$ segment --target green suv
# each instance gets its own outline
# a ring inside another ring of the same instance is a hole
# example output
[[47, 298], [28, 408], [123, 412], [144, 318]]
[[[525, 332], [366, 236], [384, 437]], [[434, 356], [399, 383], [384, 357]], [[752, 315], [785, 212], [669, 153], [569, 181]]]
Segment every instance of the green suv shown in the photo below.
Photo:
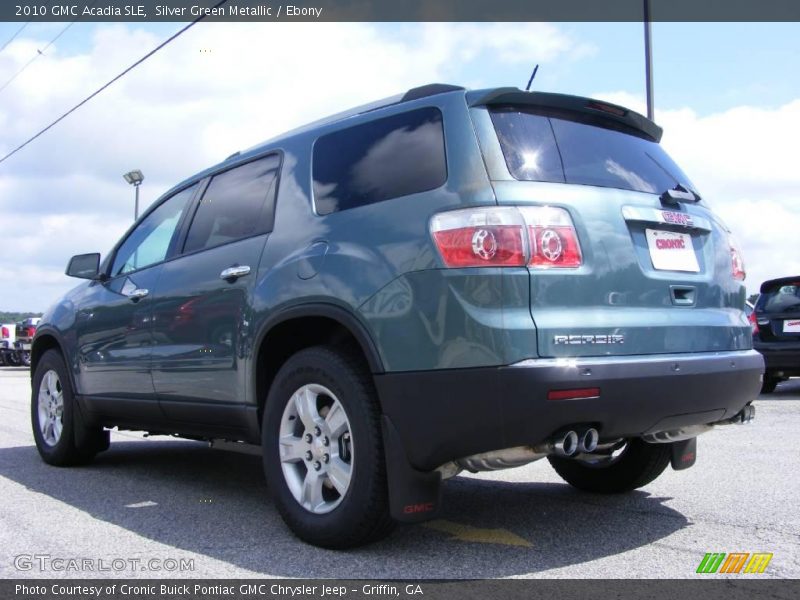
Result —
[[744, 266], [731, 234], [700, 197], [691, 182], [659, 145], [660, 127], [629, 109], [586, 98], [505, 88], [471, 91], [451, 85], [433, 84], [297, 129], [229, 159], [180, 183], [154, 203], [101, 262], [99, 254], [73, 256], [66, 273], [86, 280], [46, 311], [32, 345], [32, 426], [38, 450], [47, 464], [84, 464], [109, 446], [109, 427], [260, 447], [271, 494], [286, 523], [303, 540], [329, 548], [353, 547], [385, 536], [396, 522], [431, 518], [440, 508], [442, 481], [459, 473], [515, 467], [545, 457], [567, 483], [589, 492], [620, 493], [648, 484], [668, 466], [681, 470], [695, 463], [695, 437], [717, 425], [750, 421], [763, 370], [745, 313]]

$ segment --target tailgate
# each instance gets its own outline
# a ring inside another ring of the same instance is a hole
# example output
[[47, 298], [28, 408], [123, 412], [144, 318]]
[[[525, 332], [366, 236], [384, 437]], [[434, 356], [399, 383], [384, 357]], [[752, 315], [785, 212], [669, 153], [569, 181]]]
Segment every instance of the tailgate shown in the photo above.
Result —
[[[742, 264], [728, 232], [692, 190], [693, 185], [655, 140], [612, 123], [607, 129], [595, 115], [588, 124], [584, 118], [550, 114], [531, 107], [498, 106], [487, 111], [497, 136], [494, 146], [499, 152], [507, 172], [497, 172], [498, 159], [486, 158], [499, 204], [552, 206], [563, 208], [571, 215], [583, 262], [576, 268], [541, 265], [529, 268], [531, 313], [537, 329], [539, 355], [545, 357], [568, 357], [746, 350], [752, 346], [751, 329], [743, 312], [745, 293]], [[531, 245], [546, 244], [533, 250], [554, 255], [561, 247], [554, 233], [542, 228]], [[493, 146], [484, 140], [484, 152], [492, 152]]]

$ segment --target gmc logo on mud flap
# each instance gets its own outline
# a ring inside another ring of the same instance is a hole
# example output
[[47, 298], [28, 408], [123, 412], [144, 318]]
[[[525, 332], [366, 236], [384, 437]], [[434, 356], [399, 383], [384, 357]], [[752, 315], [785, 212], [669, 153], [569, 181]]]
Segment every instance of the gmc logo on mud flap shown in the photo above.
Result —
[[408, 514], [413, 514], [420, 513], [429, 512], [434, 510], [434, 503], [421, 503], [419, 504], [413, 504], [407, 505], [403, 507], [403, 513]]

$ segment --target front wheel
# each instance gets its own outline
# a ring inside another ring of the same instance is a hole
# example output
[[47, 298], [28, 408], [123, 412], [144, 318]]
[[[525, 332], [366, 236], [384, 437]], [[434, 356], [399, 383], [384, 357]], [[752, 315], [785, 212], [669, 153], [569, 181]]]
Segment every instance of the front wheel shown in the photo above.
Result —
[[671, 459], [671, 444], [649, 444], [640, 439], [627, 440], [623, 447], [607, 457], [600, 457], [595, 461], [591, 462], [580, 460], [549, 456], [548, 460], [560, 477], [575, 488], [585, 491], [599, 493], [622, 493], [641, 487], [653, 481], [665, 470]]
[[56, 350], [49, 350], [39, 359], [32, 382], [31, 417], [34, 437], [38, 452], [46, 463], [57, 466], [66, 466], [86, 463], [92, 460], [97, 453], [107, 448], [109, 444], [109, 433], [100, 427], [87, 425], [82, 418], [74, 396], [66, 366], [61, 354]]
[[377, 399], [370, 373], [354, 355], [343, 349], [331, 347], [313, 347], [298, 352], [283, 365], [277, 374], [269, 392], [263, 417], [262, 440], [264, 468], [272, 496], [283, 519], [294, 533], [306, 542], [323, 547], [341, 549], [362, 545], [388, 535], [394, 523], [389, 516], [387, 482]]

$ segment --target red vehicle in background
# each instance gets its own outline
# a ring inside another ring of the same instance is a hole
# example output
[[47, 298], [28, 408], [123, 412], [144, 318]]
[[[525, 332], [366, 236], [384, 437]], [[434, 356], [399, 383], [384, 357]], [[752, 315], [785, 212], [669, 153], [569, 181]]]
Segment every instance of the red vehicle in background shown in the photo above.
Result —
[[32, 317], [24, 319], [20, 322], [0, 325], [0, 365], [20, 366], [18, 365], [30, 366], [31, 341], [36, 331], [40, 318], [36, 317]]

